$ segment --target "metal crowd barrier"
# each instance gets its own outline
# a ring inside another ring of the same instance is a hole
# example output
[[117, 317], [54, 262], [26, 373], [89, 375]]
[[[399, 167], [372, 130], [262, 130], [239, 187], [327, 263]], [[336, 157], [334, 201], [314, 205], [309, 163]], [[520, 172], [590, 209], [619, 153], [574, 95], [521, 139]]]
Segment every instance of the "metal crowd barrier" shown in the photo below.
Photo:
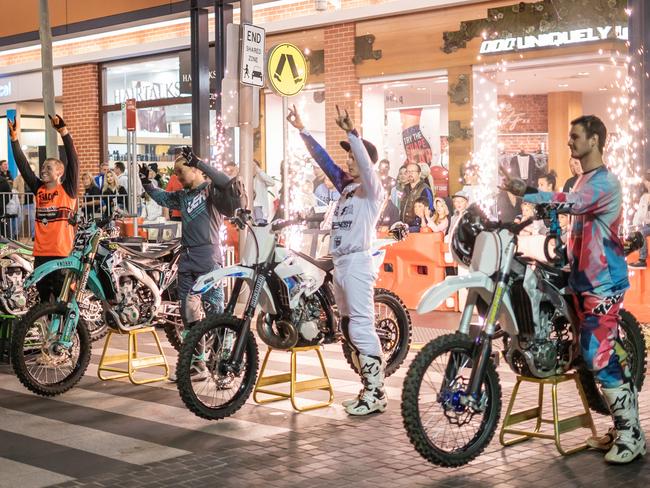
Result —
[[5, 217], [0, 222], [0, 235], [5, 238], [9, 238], [23, 242], [32, 242], [34, 234], [34, 226], [35, 208], [34, 195], [30, 193], [24, 193], [13, 192], [9, 193], [0, 193], [0, 215]]

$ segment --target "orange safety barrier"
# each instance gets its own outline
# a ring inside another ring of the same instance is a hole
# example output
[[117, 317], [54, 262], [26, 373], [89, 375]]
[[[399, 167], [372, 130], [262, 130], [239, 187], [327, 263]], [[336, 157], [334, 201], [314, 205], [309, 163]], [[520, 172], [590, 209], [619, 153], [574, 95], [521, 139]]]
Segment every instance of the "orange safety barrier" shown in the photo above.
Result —
[[[628, 268], [630, 285], [630, 289], [626, 292], [624, 300], [624, 308], [628, 310], [641, 322], [646, 323], [650, 322], [650, 269], [642, 269]], [[627, 263], [632, 263], [638, 261], [638, 251], [628, 256]], [[650, 245], [650, 236], [646, 241], [647, 245]]]
[[[432, 286], [444, 280], [445, 276], [445, 267], [452, 265], [445, 262], [444, 256], [448, 246], [443, 241], [443, 234], [439, 232], [431, 233], [412, 233], [404, 240], [386, 248], [386, 257], [380, 270], [376, 286], [389, 289], [398, 295], [409, 309], [415, 309], [425, 291]], [[458, 309], [457, 300], [455, 296], [452, 301], [441, 306], [438, 310], [449, 311]]]

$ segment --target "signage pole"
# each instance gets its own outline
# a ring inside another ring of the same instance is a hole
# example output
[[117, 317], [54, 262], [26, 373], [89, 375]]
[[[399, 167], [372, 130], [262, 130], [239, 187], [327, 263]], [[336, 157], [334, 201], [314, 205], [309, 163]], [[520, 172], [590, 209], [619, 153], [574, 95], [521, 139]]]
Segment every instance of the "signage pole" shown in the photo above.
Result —
[[[253, 212], [253, 143], [254, 131], [252, 122], [253, 104], [253, 87], [241, 84], [239, 90], [239, 173], [247, 195], [247, 208]], [[242, 25], [247, 23], [252, 25], [253, 17], [252, 0], [240, 0], [240, 21]], [[239, 244], [240, 257], [244, 255], [244, 246], [246, 238], [246, 230], [240, 231]], [[241, 35], [242, 29], [239, 30]]]
[[[54, 116], [56, 112], [55, 103], [52, 51], [52, 42], [48, 4], [47, 0], [40, 0], [39, 5], [40, 20], [39, 31], [39, 35], [41, 43], [42, 82], [44, 111], [45, 115], [50, 115]], [[59, 158], [58, 145], [58, 136], [56, 131], [45, 117], [46, 153], [46, 158]]]
[[283, 153], [282, 176], [282, 192], [283, 198], [281, 203], [283, 206], [283, 217], [287, 219], [291, 218], [289, 214], [289, 167], [288, 128], [287, 114], [288, 112], [288, 97], [282, 97], [283, 123]]
[[137, 237], [138, 233], [137, 199], [138, 171], [136, 153], [137, 149], [136, 142], [136, 103], [135, 99], [129, 99], [125, 101], [126, 118], [127, 140], [127, 158], [129, 183], [128, 196], [129, 206], [128, 211], [133, 216], [133, 227], [134, 237]]

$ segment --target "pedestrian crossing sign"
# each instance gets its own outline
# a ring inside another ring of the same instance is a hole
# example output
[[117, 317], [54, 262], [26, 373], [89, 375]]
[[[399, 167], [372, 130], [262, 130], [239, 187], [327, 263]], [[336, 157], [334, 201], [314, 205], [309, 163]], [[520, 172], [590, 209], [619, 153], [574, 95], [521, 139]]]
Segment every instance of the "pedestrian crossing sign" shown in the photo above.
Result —
[[305, 87], [307, 78], [307, 63], [303, 54], [299, 48], [292, 44], [288, 43], [281, 43], [271, 49], [267, 57], [267, 77], [270, 87], [278, 94], [282, 96], [292, 96], [297, 94]]

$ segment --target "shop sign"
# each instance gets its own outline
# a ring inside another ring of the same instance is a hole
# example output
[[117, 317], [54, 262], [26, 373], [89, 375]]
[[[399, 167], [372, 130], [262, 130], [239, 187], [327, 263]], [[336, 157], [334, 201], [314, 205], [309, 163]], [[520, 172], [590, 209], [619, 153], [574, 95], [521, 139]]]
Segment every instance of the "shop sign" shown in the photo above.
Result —
[[[190, 51], [184, 51], [179, 53], [179, 90], [181, 95], [191, 95], [192, 91], [191, 84], [192, 79], [191, 74], [191, 55]], [[211, 94], [216, 93], [216, 52], [214, 47], [210, 47], [208, 51], [209, 52], [208, 67], [209, 65], [210, 90]]]
[[283, 43], [272, 48], [268, 53], [267, 74], [270, 87], [278, 94], [282, 96], [292, 96], [298, 94], [306, 86], [307, 72], [307, 62], [301, 50], [293, 44]]
[[114, 91], [114, 97], [115, 103], [124, 103], [129, 99], [134, 99], [139, 102], [163, 99], [168, 98], [176, 98], [180, 96], [180, 84], [177, 80], [166, 83], [159, 83], [141, 80], [143, 81], [133, 81], [130, 87], [125, 89], [121, 88]]
[[5, 98], [11, 96], [12, 92], [12, 85], [10, 80], [0, 80], [0, 98]]
[[242, 84], [260, 87], [264, 86], [264, 70], [265, 32], [263, 28], [245, 23], [242, 27], [242, 37], [240, 63], [240, 81]]
[[551, 32], [517, 37], [484, 40], [481, 45], [480, 50], [480, 54], [487, 54], [517, 51], [539, 48], [555, 47], [599, 41], [605, 40], [609, 38], [614, 38], [622, 40], [628, 40], [628, 28], [625, 26], [603, 26], [605, 27], [584, 28], [566, 31]]

